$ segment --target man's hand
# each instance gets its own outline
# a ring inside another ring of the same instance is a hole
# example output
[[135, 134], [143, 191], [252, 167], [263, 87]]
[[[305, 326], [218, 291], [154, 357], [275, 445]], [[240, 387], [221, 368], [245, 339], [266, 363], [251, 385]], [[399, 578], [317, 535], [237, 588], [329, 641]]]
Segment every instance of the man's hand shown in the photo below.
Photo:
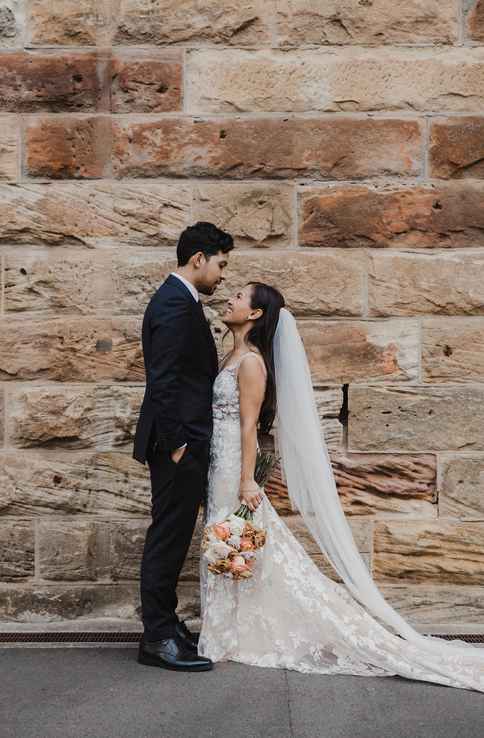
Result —
[[263, 494], [261, 489], [257, 483], [253, 480], [245, 482], [241, 482], [240, 486], [239, 497], [240, 501], [248, 506], [251, 511], [255, 511], [263, 499]]
[[171, 458], [174, 463], [178, 464], [181, 459], [185, 453], [187, 446], [185, 445], [171, 452]]

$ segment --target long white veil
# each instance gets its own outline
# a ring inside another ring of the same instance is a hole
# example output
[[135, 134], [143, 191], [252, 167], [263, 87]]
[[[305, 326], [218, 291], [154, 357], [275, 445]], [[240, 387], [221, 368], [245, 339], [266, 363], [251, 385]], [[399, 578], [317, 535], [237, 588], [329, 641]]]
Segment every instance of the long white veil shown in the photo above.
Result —
[[358, 550], [339, 498], [330, 460], [315, 402], [311, 376], [305, 350], [293, 315], [282, 307], [273, 343], [276, 380], [277, 406], [277, 440], [292, 509], [299, 511], [305, 524], [318, 544], [346, 585], [353, 597], [381, 622], [402, 637], [419, 645], [425, 653], [442, 655], [448, 648], [449, 654], [462, 653], [484, 665], [484, 650], [458, 639], [449, 641], [418, 633], [384, 598], [378, 589]]

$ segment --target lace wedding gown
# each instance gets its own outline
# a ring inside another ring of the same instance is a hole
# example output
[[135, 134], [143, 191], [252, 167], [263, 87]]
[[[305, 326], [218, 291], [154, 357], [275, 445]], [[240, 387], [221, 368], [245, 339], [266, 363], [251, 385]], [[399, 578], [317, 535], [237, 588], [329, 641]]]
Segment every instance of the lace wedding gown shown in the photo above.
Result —
[[[359, 675], [364, 676], [399, 676], [484, 692], [484, 651], [482, 664], [477, 664], [475, 656], [449, 653], [433, 656], [431, 669], [428, 656], [417, 646], [383, 628], [349, 593], [343, 585], [335, 582], [320, 571], [277, 513], [267, 496], [263, 493], [263, 500], [254, 514], [254, 524], [265, 529], [267, 535], [265, 546], [257, 552], [257, 561], [253, 577], [236, 581], [223, 576], [209, 573], [203, 554], [200, 558], [201, 624], [198, 653], [216, 662], [229, 660], [257, 666], [284, 668], [306, 673]], [[208, 481], [208, 497], [204, 515], [204, 525], [224, 519], [240, 505], [239, 494], [241, 451], [239, 396], [237, 372], [245, 353], [234, 366], [222, 368], [215, 381], [213, 399], [214, 425]]]

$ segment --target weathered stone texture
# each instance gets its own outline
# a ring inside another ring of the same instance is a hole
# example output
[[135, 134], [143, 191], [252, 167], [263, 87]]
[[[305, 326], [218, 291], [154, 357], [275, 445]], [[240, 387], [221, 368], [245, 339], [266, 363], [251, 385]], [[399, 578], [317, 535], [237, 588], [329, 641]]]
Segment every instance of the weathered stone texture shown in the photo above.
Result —
[[277, 119], [243, 119], [227, 118], [216, 121], [181, 118], [137, 121], [120, 117], [113, 122], [113, 171], [116, 177], [191, 176], [226, 177], [230, 179], [316, 177], [323, 179], [354, 179], [390, 175], [417, 175], [421, 168], [421, 125], [418, 121], [393, 119]]
[[314, 383], [335, 382], [339, 383], [365, 381], [397, 381], [416, 380], [418, 371], [418, 327], [415, 321], [305, 321], [300, 324], [301, 335], [305, 346]]
[[321, 247], [436, 248], [458, 248], [482, 245], [484, 238], [484, 188], [481, 183], [467, 180], [438, 184], [434, 183], [416, 186], [411, 184], [357, 185], [344, 185], [304, 188], [299, 191], [299, 242], [301, 246]]
[[100, 178], [109, 174], [109, 168], [111, 148], [111, 121], [106, 117], [89, 117], [79, 118], [58, 116], [54, 118], [37, 118], [26, 122], [25, 139], [24, 164], [25, 172], [28, 176], [61, 179]]
[[453, 316], [452, 318], [430, 318], [422, 320], [422, 364], [423, 380], [427, 382], [469, 382], [482, 381], [484, 377], [484, 321], [478, 317], [462, 318]]
[[484, 585], [484, 523], [463, 523], [440, 520], [425, 522], [379, 521], [375, 524], [374, 535], [373, 573], [377, 581], [388, 582], [403, 580], [410, 583]]
[[193, 220], [207, 220], [232, 234], [238, 247], [284, 247], [292, 245], [292, 227], [294, 215], [292, 211], [293, 187], [282, 184], [272, 185], [245, 184], [234, 182], [221, 184], [217, 183], [197, 182], [194, 187], [194, 200], [192, 212]]
[[35, 447], [94, 448], [99, 451], [123, 446], [133, 440], [136, 422], [144, 391], [144, 386], [111, 386], [103, 384], [98, 386], [52, 387], [20, 387], [10, 392], [9, 415], [9, 436], [11, 444], [20, 447]]
[[461, 315], [482, 315], [484, 311], [484, 256], [479, 251], [476, 255], [468, 253], [450, 253], [434, 255], [406, 253], [392, 254], [387, 252], [369, 256], [368, 290], [369, 314], [373, 316], [408, 316], [422, 314]]
[[418, 0], [411, 0], [403, 5], [382, 0], [356, 3], [351, 0], [328, 0], [323, 3], [318, 0], [278, 0], [276, 5], [278, 38], [282, 45], [299, 46], [305, 44], [323, 45], [330, 44], [409, 44], [450, 43], [457, 40], [457, 18], [454, 0], [430, 0], [424, 5]]
[[0, 54], [0, 110], [7, 112], [33, 112], [37, 111], [58, 112], [68, 111], [79, 112], [87, 112], [106, 109], [107, 101], [101, 68], [102, 64], [95, 53], [20, 52]]
[[37, 321], [25, 320], [10, 320], [1, 326], [0, 335], [2, 350], [0, 357], [0, 380], [44, 379], [63, 381], [92, 381], [110, 378], [123, 381], [145, 381], [140, 340], [141, 319], [106, 319], [97, 318], [81, 319], [67, 318]]
[[[139, 591], [139, 583], [112, 583], [81, 584], [56, 582], [38, 584], [22, 587], [0, 590], [0, 621], [27, 623], [39, 623], [57, 622], [63, 620], [77, 620], [99, 618], [109, 618], [139, 620], [140, 616]], [[181, 598], [182, 604], [189, 598]]]
[[463, 623], [473, 625], [476, 631], [480, 631], [484, 616], [484, 588], [480, 586], [421, 584], [389, 584], [379, 583], [378, 587], [387, 601], [406, 619], [411, 623], [418, 626], [439, 626], [439, 632], [453, 631], [459, 633]]
[[32, 521], [1, 521], [0, 526], [0, 578], [2, 582], [13, 582], [32, 578], [35, 572], [34, 551], [34, 525]]
[[[429, 454], [411, 456], [398, 454], [348, 454], [343, 451], [332, 450], [330, 456], [335, 479], [341, 503], [346, 515], [350, 516], [385, 518], [401, 516], [432, 518], [437, 517], [436, 468], [435, 457]], [[280, 466], [278, 464], [266, 486], [266, 494], [280, 515], [287, 516], [293, 513], [286, 485], [281, 476]], [[323, 430], [326, 438], [326, 432], [323, 422]], [[356, 519], [352, 523], [356, 525]]]
[[484, 388], [480, 386], [418, 386], [380, 387], [368, 386], [349, 386], [349, 403], [350, 411], [348, 431], [348, 447], [350, 451], [407, 452], [449, 450], [484, 451], [484, 437], [482, 430], [484, 419]]
[[0, 48], [8, 48], [20, 45], [23, 20], [23, 0], [1, 0], [0, 5]]
[[441, 464], [441, 486], [439, 492], [439, 516], [446, 517], [462, 518], [468, 520], [484, 520], [484, 457], [460, 456], [443, 457]]
[[120, 0], [114, 39], [115, 44], [160, 44], [164, 45], [180, 43], [189, 44], [207, 43], [240, 46], [258, 44], [264, 45], [270, 43], [270, 32], [267, 15], [267, 4], [260, 0], [249, 0], [241, 4], [233, 0], [206, 0], [201, 4], [193, 0], [188, 0], [181, 4], [176, 0]]
[[60, 452], [58, 443], [51, 453], [36, 453], [24, 450], [3, 452], [0, 457], [0, 512], [2, 516], [54, 516], [59, 517], [76, 515], [80, 521], [83, 514], [100, 518], [149, 516], [151, 500], [149, 470], [132, 458], [131, 454], [112, 451], [89, 453]]
[[182, 110], [182, 77], [183, 61], [180, 53], [157, 52], [136, 49], [132, 50], [117, 51], [112, 59], [111, 68], [111, 108], [114, 113], [150, 113], [176, 111]]
[[453, 118], [432, 121], [431, 128], [429, 150], [429, 160], [430, 176], [446, 179], [458, 179], [469, 178], [484, 179], [484, 118], [470, 116]]
[[180, 233], [189, 221], [191, 194], [187, 184], [148, 182], [64, 182], [0, 184], [0, 242], [19, 244], [43, 244], [51, 246], [80, 246], [97, 247], [125, 245], [163, 247], [176, 245]]
[[95, 580], [100, 561], [99, 552], [97, 548], [97, 524], [92, 521], [53, 521], [41, 520], [38, 525], [39, 569], [40, 577], [45, 580], [62, 580], [66, 581], [87, 580]]
[[61, 2], [49, 0], [29, 0], [27, 17], [28, 39], [30, 45], [41, 46], [69, 46], [96, 45], [96, 43], [105, 43], [109, 41], [110, 0], [62, 0]]
[[478, 49], [349, 49], [345, 45], [343, 49], [300, 51], [272, 51], [194, 50], [189, 53], [187, 71], [188, 109], [193, 115], [202, 113], [305, 111], [348, 112], [404, 110], [438, 112], [482, 112], [484, 108], [484, 91], [482, 85], [484, 69], [484, 50]]
[[17, 161], [18, 155], [18, 132], [19, 124], [17, 116], [0, 116], [0, 180], [16, 180], [18, 173], [18, 165]]
[[208, 300], [208, 304], [215, 306], [222, 310], [228, 298], [252, 279], [268, 283], [281, 290], [289, 309], [300, 315], [361, 315], [363, 307], [363, 284], [362, 261], [359, 254], [354, 254], [350, 262], [345, 255], [338, 252], [321, 254], [313, 254], [288, 252], [259, 254], [256, 261], [248, 254], [238, 254], [234, 251], [229, 258], [228, 272], [230, 276]]
[[471, 9], [467, 17], [467, 29], [469, 37], [474, 41], [483, 43], [484, 39], [484, 4], [483, 0], [471, 0]]

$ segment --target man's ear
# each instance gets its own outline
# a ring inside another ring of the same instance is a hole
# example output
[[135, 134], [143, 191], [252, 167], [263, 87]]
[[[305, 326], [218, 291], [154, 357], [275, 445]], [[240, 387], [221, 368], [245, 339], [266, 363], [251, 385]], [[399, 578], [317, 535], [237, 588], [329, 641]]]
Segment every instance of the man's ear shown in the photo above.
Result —
[[200, 268], [206, 260], [205, 253], [204, 255], [203, 251], [199, 251], [194, 254], [193, 255], [190, 260], [195, 268]]

